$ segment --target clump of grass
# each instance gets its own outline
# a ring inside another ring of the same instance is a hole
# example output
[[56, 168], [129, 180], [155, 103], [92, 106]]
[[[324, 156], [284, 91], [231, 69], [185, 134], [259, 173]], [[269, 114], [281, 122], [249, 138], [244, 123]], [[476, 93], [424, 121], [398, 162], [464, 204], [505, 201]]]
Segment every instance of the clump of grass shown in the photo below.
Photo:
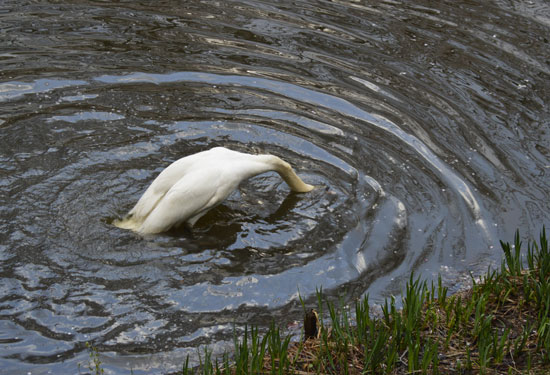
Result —
[[[97, 375], [102, 375], [104, 374], [104, 370], [101, 366], [102, 363], [99, 356], [99, 352], [97, 348], [98, 347], [93, 346], [93, 344], [86, 342], [85, 344], [87, 349], [89, 350], [89, 355], [88, 368], [91, 373]], [[80, 363], [79, 365], [79, 374], [80, 372]]]
[[247, 329], [241, 340], [235, 339], [235, 356], [230, 360], [226, 354], [221, 364], [213, 363], [207, 350], [199, 368], [190, 369], [187, 361], [181, 373], [218, 374], [408, 374], [416, 373], [455, 374], [550, 373], [550, 254], [546, 234], [543, 228], [539, 243], [530, 242], [527, 247], [526, 260], [522, 258], [520, 235], [516, 232], [513, 245], [501, 242], [504, 258], [499, 270], [490, 270], [479, 281], [473, 280], [472, 289], [450, 296], [440, 277], [436, 283], [429, 284], [411, 275], [402, 299], [402, 309], [397, 309], [394, 297], [383, 303], [381, 316], [373, 316], [370, 312], [368, 296], [355, 304], [354, 320], [346, 308], [337, 308], [333, 303], [323, 301], [322, 292], [318, 293], [320, 316], [325, 306], [331, 324], [325, 325], [321, 319], [318, 338], [292, 343], [289, 337], [282, 337], [279, 329], [273, 325], [261, 339], [257, 328]]

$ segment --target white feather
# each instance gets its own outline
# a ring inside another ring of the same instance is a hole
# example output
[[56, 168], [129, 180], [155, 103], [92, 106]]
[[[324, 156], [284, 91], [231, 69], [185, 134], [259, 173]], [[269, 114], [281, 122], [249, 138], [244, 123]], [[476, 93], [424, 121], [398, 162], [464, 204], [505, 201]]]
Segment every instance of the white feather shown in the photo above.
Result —
[[310, 192], [314, 187], [303, 182], [295, 173], [289, 164], [274, 155], [254, 155], [237, 152], [222, 147], [218, 147], [182, 158], [171, 164], [159, 174], [125, 218], [114, 223], [117, 227], [134, 230], [143, 233], [158, 233], [166, 231], [172, 227], [184, 223], [193, 226], [200, 217], [227, 198], [238, 186], [241, 181], [262, 173], [273, 171], [278, 172], [292, 190], [298, 192]]

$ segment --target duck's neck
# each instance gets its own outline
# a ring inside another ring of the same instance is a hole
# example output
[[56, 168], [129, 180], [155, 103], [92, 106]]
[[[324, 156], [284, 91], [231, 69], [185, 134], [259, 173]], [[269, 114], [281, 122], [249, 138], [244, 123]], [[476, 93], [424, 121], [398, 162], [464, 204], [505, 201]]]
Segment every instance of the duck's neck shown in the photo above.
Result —
[[290, 164], [275, 156], [268, 155], [269, 161], [272, 166], [274, 171], [278, 173], [287, 184], [292, 191], [301, 193], [308, 192], [314, 189], [314, 186], [304, 183], [291, 167]]

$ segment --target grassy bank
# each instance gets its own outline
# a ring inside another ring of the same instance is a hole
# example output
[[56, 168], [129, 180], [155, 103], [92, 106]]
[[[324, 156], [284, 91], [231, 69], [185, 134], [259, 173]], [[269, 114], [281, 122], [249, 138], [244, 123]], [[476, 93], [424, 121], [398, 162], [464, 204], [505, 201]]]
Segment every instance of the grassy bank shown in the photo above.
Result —
[[261, 336], [256, 328], [252, 328], [235, 340], [235, 352], [220, 359], [213, 359], [206, 348], [202, 353], [200, 366], [192, 369], [185, 362], [181, 374], [369, 374], [412, 374], [416, 373], [467, 374], [512, 374], [521, 373], [550, 374], [550, 254], [544, 228], [538, 242], [530, 242], [524, 254], [518, 232], [512, 245], [501, 242], [504, 257], [500, 270], [490, 270], [467, 291], [449, 296], [440, 279], [438, 283], [429, 285], [411, 276], [402, 299], [402, 309], [397, 309], [395, 299], [386, 300], [379, 317], [370, 313], [368, 297], [356, 303], [353, 314], [319, 299], [319, 315], [331, 317], [326, 325], [321, 321], [317, 337], [292, 343], [289, 337], [283, 337], [279, 328], [273, 325], [265, 335]]
[[[490, 270], [468, 290], [449, 296], [439, 277], [438, 284], [429, 284], [411, 276], [402, 299], [402, 309], [397, 308], [394, 298], [385, 301], [380, 314], [372, 315], [367, 297], [355, 304], [355, 310], [351, 313], [346, 309], [338, 309], [318, 295], [319, 316], [328, 316], [328, 325], [320, 320], [316, 336], [293, 342], [289, 336], [283, 336], [279, 328], [272, 324], [267, 333], [261, 337], [257, 328], [246, 329], [244, 335], [235, 338], [234, 352], [215, 359], [206, 347], [202, 349], [199, 366], [191, 368], [187, 359], [178, 374], [222, 375], [259, 374], [506, 374], [550, 374], [550, 252], [544, 228], [538, 242], [528, 242], [526, 253], [522, 251], [522, 245], [518, 232], [512, 245], [501, 242], [504, 257], [499, 270]], [[90, 346], [90, 360], [88, 367], [92, 373], [103, 374], [97, 348]]]

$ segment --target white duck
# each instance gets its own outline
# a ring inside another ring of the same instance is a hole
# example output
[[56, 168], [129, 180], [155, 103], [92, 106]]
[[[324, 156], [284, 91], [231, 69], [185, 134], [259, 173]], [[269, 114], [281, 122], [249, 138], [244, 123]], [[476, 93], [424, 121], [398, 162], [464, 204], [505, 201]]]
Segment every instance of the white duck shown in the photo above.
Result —
[[315, 187], [305, 183], [296, 175], [290, 164], [275, 156], [269, 155], [254, 155], [238, 152], [221, 147], [218, 147], [179, 159], [164, 169], [148, 188], [133, 208], [124, 219], [115, 221], [114, 225], [121, 228], [133, 230], [145, 234], [160, 233], [183, 223], [193, 226], [201, 217], [228, 197], [238, 186], [241, 181], [269, 171], [275, 171], [280, 175], [293, 191], [302, 193], [311, 191]]

